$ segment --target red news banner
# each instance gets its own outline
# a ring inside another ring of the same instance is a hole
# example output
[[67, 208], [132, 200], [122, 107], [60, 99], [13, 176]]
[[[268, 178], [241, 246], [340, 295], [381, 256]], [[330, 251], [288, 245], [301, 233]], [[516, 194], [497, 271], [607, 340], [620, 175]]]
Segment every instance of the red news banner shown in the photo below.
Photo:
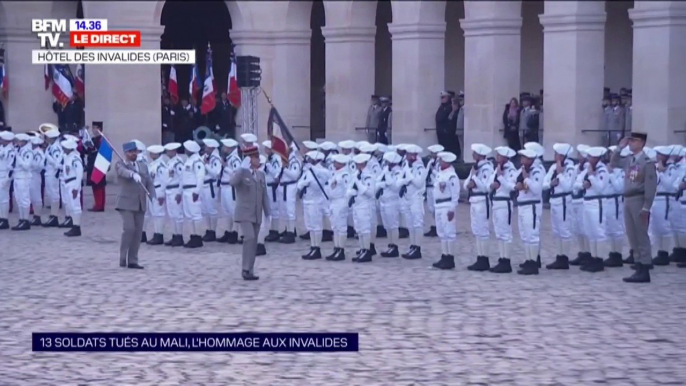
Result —
[[70, 46], [76, 48], [133, 48], [140, 47], [141, 43], [141, 35], [140, 31], [70, 31]]

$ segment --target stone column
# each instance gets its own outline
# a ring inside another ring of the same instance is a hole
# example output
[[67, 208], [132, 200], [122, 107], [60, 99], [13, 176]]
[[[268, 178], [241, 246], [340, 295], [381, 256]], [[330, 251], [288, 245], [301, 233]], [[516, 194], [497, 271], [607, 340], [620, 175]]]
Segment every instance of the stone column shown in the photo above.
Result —
[[274, 43], [274, 64], [273, 103], [278, 110], [285, 123], [289, 128], [297, 141], [310, 140], [310, 118], [311, 80], [310, 73], [311, 39], [312, 31], [309, 29], [305, 31], [284, 31], [277, 34]]
[[392, 139], [393, 143], [414, 143], [424, 148], [437, 142], [435, 131], [424, 131], [425, 128], [435, 128], [435, 114], [440, 102], [440, 93], [445, 87], [445, 36], [446, 26], [445, 22], [431, 24], [389, 24], [393, 47], [392, 53], [393, 63], [393, 116]]
[[601, 126], [603, 114], [600, 104], [604, 88], [605, 24], [606, 18], [604, 2], [560, 2], [546, 1], [544, 14], [539, 17], [544, 29], [544, 90], [545, 110], [543, 126], [545, 127], [544, 142], [547, 157], [552, 155], [552, 144], [559, 142], [574, 144], [585, 143], [592, 146], [601, 144], [605, 136], [600, 133], [583, 133], [582, 130], [598, 130]]
[[473, 12], [468, 8], [466, 14], [468, 18], [461, 20], [461, 26], [464, 31], [465, 37], [465, 126], [463, 149], [465, 163], [472, 161], [471, 144], [481, 143], [494, 147], [504, 143], [501, 130], [503, 128], [502, 117], [504, 107], [512, 97], [518, 97], [520, 92], [521, 34], [522, 17], [519, 4], [509, 3], [499, 3], [494, 6], [480, 10], [485, 12]]
[[326, 107], [325, 117], [326, 123], [326, 140], [337, 141], [348, 139], [362, 140], [367, 138], [364, 131], [355, 131], [355, 127], [364, 127], [366, 122], [366, 113], [369, 105], [370, 96], [374, 93], [375, 75], [375, 27], [322, 27], [322, 32], [325, 39]]
[[[686, 74], [684, 70], [686, 61], [686, 3], [675, 1], [636, 1], [633, 9], [628, 12], [633, 22], [634, 34], [633, 59], [633, 119], [632, 126], [634, 130], [648, 132], [648, 146], [684, 143], [686, 126]], [[675, 131], [681, 131], [678, 135]]]
[[[86, 124], [91, 125], [93, 121], [104, 121], [104, 133], [119, 152], [123, 143], [135, 138], [148, 145], [161, 144], [161, 106], [160, 65], [141, 64], [139, 65], [86, 65], [85, 93], [86, 97]], [[163, 26], [148, 26], [111, 24], [107, 27], [112, 30], [141, 30], [141, 49], [159, 49]]]

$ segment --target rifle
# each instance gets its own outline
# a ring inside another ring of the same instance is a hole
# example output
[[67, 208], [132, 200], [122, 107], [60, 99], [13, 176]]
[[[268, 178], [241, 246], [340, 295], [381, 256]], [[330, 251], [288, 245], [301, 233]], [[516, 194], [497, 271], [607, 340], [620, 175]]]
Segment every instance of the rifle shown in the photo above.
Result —
[[[355, 202], [355, 196], [351, 196], [349, 200], [348, 205], [349, 208], [353, 206]], [[357, 185], [357, 181], [354, 181], [353, 185], [353, 189], [357, 191], [358, 190]], [[357, 176], [357, 180], [360, 180], [361, 182], [361, 172], [358, 172]]]
[[[565, 154], [561, 163], [564, 168], [564, 164], [567, 159], [569, 152], [572, 149], [570, 148]], [[552, 178], [551, 176], [551, 181], [557, 178], [558, 173], [556, 168], [553, 173]], [[554, 194], [555, 187], [551, 187], [550, 192], [551, 195]]]
[[[382, 188], [378, 190], [375, 196], [375, 197], [377, 200], [383, 195], [384, 189]], [[384, 174], [381, 181], [384, 182], [385, 182], [386, 178], [386, 174], [384, 172]]]

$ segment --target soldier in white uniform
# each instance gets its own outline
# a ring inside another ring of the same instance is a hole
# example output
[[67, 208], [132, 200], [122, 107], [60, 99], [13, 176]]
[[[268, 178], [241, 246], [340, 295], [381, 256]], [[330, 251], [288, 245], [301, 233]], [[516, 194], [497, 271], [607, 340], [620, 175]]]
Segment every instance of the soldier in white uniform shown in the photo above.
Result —
[[76, 142], [72, 140], [65, 140], [60, 143], [64, 149], [63, 169], [60, 175], [63, 182], [64, 190], [62, 198], [66, 205], [68, 212], [71, 216], [71, 229], [63, 234], [69, 237], [81, 236], [80, 224], [82, 209], [80, 199], [84, 169], [81, 157], [76, 150], [77, 146]]
[[[377, 237], [387, 237], [387, 233], [379, 218], [380, 217], [378, 203], [375, 197], [375, 190], [372, 193], [372, 200], [370, 204], [371, 217], [370, 250], [371, 255], [375, 256], [377, 253], [375, 246]], [[378, 148], [375, 144], [364, 143], [359, 148], [360, 154], [368, 154], [370, 157], [366, 165], [367, 172], [372, 176], [374, 185], [379, 175], [382, 173], [381, 165], [374, 154]]]
[[12, 184], [13, 170], [15, 163], [16, 152], [15, 147], [12, 141], [14, 140], [14, 133], [7, 131], [1, 131], [0, 134], [0, 229], [9, 229], [9, 221], [10, 189], [11, 184]]
[[45, 154], [46, 161], [45, 168], [45, 192], [46, 198], [50, 207], [50, 215], [47, 221], [42, 225], [45, 227], [57, 227], [59, 223], [60, 197], [60, 180], [59, 175], [64, 154], [63, 150], [58, 140], [60, 133], [56, 127], [44, 133], [48, 144]]
[[[350, 140], [346, 140], [338, 143], [338, 146], [340, 150], [340, 154], [348, 156], [348, 161], [347, 168], [349, 173], [351, 177], [356, 173], [356, 166], [352, 158], [355, 155], [353, 151], [356, 145], [354, 141]], [[353, 226], [352, 211], [348, 211], [347, 228], [346, 234], [349, 239], [355, 238], [355, 231]]]
[[676, 201], [676, 195], [679, 189], [675, 184], [679, 175], [676, 167], [673, 163], [668, 162], [670, 158], [674, 153], [674, 146], [657, 146], [653, 148], [657, 154], [657, 160], [656, 165], [658, 181], [656, 195], [651, 209], [650, 226], [649, 224], [650, 231], [653, 236], [653, 243], [658, 247], [657, 257], [653, 258], [653, 264], [657, 266], [669, 265], [669, 251], [673, 242], [674, 236], [671, 220], [678, 215]]
[[497, 273], [512, 273], [510, 257], [510, 245], [513, 239], [512, 232], [512, 213], [514, 204], [512, 198], [515, 187], [518, 172], [511, 161], [509, 160], [517, 154], [513, 149], [504, 146], [494, 148], [496, 155], [496, 167], [489, 182], [489, 186], [491, 190], [490, 197], [494, 230], [499, 247], [499, 257], [498, 262], [494, 267], [490, 268], [490, 272]]
[[282, 172], [279, 179], [279, 186], [280, 190], [279, 201], [280, 199], [279, 208], [280, 211], [279, 216], [285, 229], [279, 240], [280, 243], [289, 244], [295, 243], [297, 214], [296, 213], [297, 189], [296, 184], [302, 173], [302, 163], [300, 157], [299, 150], [295, 143], [291, 143], [288, 159], [288, 163], [282, 166]]
[[[335, 169], [333, 163], [332, 157], [337, 153], [337, 145], [330, 141], [325, 141], [319, 145], [319, 150], [324, 153], [325, 159], [322, 164], [330, 173], [331, 176], [335, 173]], [[330, 205], [328, 205], [326, 209], [327, 213], [324, 219], [324, 226], [322, 240], [324, 242], [333, 241], [334, 234], [332, 228], [331, 224], [329, 220], [330, 216]]]
[[345, 243], [347, 236], [347, 228], [349, 212], [348, 201], [346, 194], [347, 190], [352, 178], [349, 168], [347, 167], [350, 157], [343, 154], [337, 154], [332, 157], [335, 171], [329, 180], [326, 186], [327, 194], [330, 201], [330, 222], [332, 226], [334, 234], [334, 252], [330, 255], [326, 257], [326, 260], [333, 261], [340, 261], [345, 260]]
[[584, 202], [585, 190], [583, 187], [583, 181], [586, 174], [585, 171], [588, 167], [587, 156], [587, 151], [590, 147], [580, 143], [576, 148], [577, 154], [576, 176], [572, 192], [572, 204], [571, 208], [572, 220], [572, 229], [577, 241], [577, 245], [579, 249], [577, 257], [569, 262], [569, 265], [578, 266], [591, 259], [590, 247], [584, 222]]
[[576, 179], [576, 168], [572, 159], [573, 147], [565, 143], [554, 143], [553, 148], [555, 155], [555, 163], [551, 165], [544, 179], [543, 186], [543, 190], [549, 190], [550, 198], [550, 216], [553, 235], [557, 242], [556, 251], [558, 252], [554, 262], [546, 266], [547, 269], [569, 269], [569, 254], [572, 237], [572, 224], [573, 220], [571, 210], [571, 197], [574, 183]]
[[[320, 145], [313, 141], [305, 140], [303, 144], [307, 150], [302, 166], [303, 174], [302, 172], [299, 181], [304, 177], [305, 171], [305, 167], [309, 165], [311, 166], [307, 158], [307, 154], [313, 151], [319, 151], [319, 147]], [[302, 240], [311, 240], [310, 233], [308, 230], [307, 232], [300, 234], [299, 237]], [[302, 208], [303, 212], [303, 218], [304, 220], [305, 213], [304, 204]], [[298, 189], [297, 196], [301, 196], [300, 189]], [[322, 154], [325, 158], [323, 152]]]
[[440, 170], [440, 162], [437, 161], [437, 157], [438, 153], [443, 152], [445, 148], [441, 145], [432, 145], [427, 148], [429, 152], [429, 160], [427, 164], [428, 174], [426, 184], [426, 206], [429, 217], [430, 228], [428, 232], [424, 233], [424, 237], [437, 237], [435, 222], [434, 218], [435, 214], [434, 206], [433, 189], [434, 184], [433, 183], [436, 175]]
[[677, 191], [675, 199], [675, 203], [677, 214], [671, 221], [672, 226], [674, 233], [675, 246], [670, 257], [671, 261], [681, 264], [686, 263], [686, 198], [683, 193], [683, 185], [686, 178], [686, 148], [679, 145], [675, 145], [674, 156], [674, 164], [676, 168], [677, 176], [674, 184]]
[[222, 166], [222, 161], [219, 149], [219, 143], [213, 139], [203, 139], [205, 151], [202, 157], [205, 169], [205, 177], [203, 186], [201, 190], [201, 200], [202, 214], [206, 221], [207, 228], [205, 234], [202, 239], [205, 242], [212, 242], [217, 241], [216, 232], [219, 212], [218, 211], [218, 189], [216, 185], [217, 181], [220, 177]]
[[383, 157], [385, 167], [377, 178], [375, 186], [376, 190], [375, 196], [379, 202], [383, 225], [387, 232], [389, 240], [388, 250], [381, 252], [381, 257], [386, 257], [391, 258], [400, 256], [397, 243], [399, 239], [398, 229], [400, 222], [400, 206], [399, 187], [397, 182], [403, 175], [403, 171], [400, 166], [401, 156], [394, 152], [386, 152]]
[[[407, 196], [403, 195], [400, 199], [400, 210], [401, 214], [400, 218], [399, 237], [400, 239], [404, 239], [409, 237], [409, 229], [411, 223], [409, 203], [407, 199]], [[412, 146], [407, 144], [400, 144], [396, 146], [396, 151], [401, 157], [401, 162], [400, 166], [404, 173], [408, 172], [410, 169], [409, 164], [407, 158], [406, 150], [407, 146]]]
[[[611, 188], [608, 188], [608, 196], [605, 200], [604, 205], [608, 209], [604, 211], [605, 217], [607, 236], [610, 242], [610, 252], [608, 258], [604, 260], [604, 267], [619, 267], [623, 266], [622, 250], [626, 239], [624, 214], [623, 209], [623, 203], [624, 183], [625, 173], [623, 168], [611, 168], [608, 156], [606, 164], [609, 175], [608, 183]], [[610, 146], [606, 155], [618, 151], [617, 146]], [[625, 147], [626, 151], [621, 152], [620, 156], [625, 157], [629, 155], [630, 150]]]
[[31, 138], [31, 141], [33, 154], [32, 171], [32, 178], [30, 186], [30, 194], [31, 202], [34, 212], [33, 220], [31, 223], [32, 226], [42, 226], [42, 221], [41, 214], [43, 210], [42, 181], [42, 175], [45, 165], [45, 153], [42, 147], [45, 141], [39, 136], [35, 136]]
[[30, 230], [30, 206], [31, 202], [30, 189], [32, 177], [33, 161], [33, 154], [32, 145], [30, 142], [31, 137], [23, 133], [15, 134], [15, 141], [17, 148], [17, 154], [15, 159], [15, 163], [13, 176], [14, 180], [14, 197], [17, 204], [19, 215], [19, 222], [12, 230]]
[[360, 247], [352, 261], [361, 263], [366, 262], [371, 262], [373, 254], [372, 251], [371, 236], [374, 212], [374, 200], [375, 190], [374, 183], [375, 177], [372, 171], [366, 167], [371, 157], [369, 154], [360, 153], [353, 157], [357, 169], [356, 173], [351, 180], [346, 195], [349, 201], [348, 205], [352, 210], [355, 230], [358, 236]]
[[529, 149], [524, 149], [519, 151], [522, 165], [518, 174], [515, 187], [518, 193], [516, 203], [518, 215], [518, 225], [520, 237], [523, 244], [525, 255], [525, 262], [519, 266], [522, 268], [516, 272], [519, 274], [526, 275], [539, 274], [538, 253], [540, 249], [540, 223], [542, 212], [542, 188], [545, 172], [539, 168], [535, 167], [534, 164], [539, 154]]
[[605, 249], [605, 245], [607, 241], [606, 228], [603, 211], [609, 208], [603, 208], [603, 203], [609, 192], [612, 188], [609, 184], [609, 174], [605, 165], [601, 160], [607, 150], [602, 147], [592, 147], [587, 150], [589, 167], [586, 170], [583, 179], [583, 187], [586, 192], [584, 198], [584, 225], [587, 230], [587, 234], [589, 242], [591, 257], [581, 264], [581, 270], [588, 272], [598, 272], [604, 270], [604, 263], [601, 257], [600, 251]]
[[[545, 168], [543, 164], [543, 157], [545, 153], [545, 150], [543, 146], [537, 142], [528, 142], [523, 145], [525, 149], [533, 150], [536, 154], [536, 158], [534, 160], [532, 167], [533, 167], [541, 171], [545, 177], [546, 172]], [[540, 253], [541, 251], [540, 246], [540, 242], [538, 245], [539, 247], [536, 260], [538, 268], [542, 268]]]
[[305, 225], [310, 235], [310, 241], [311, 245], [309, 253], [301, 257], [306, 260], [322, 259], [321, 250], [321, 242], [323, 231], [323, 219], [327, 213], [327, 208], [329, 204], [325, 186], [330, 177], [330, 172], [322, 164], [325, 158], [323, 153], [315, 150], [307, 153], [306, 157], [308, 161], [303, 170], [303, 174], [297, 184], [298, 193], [302, 200]]
[[[269, 196], [271, 208], [271, 213], [270, 230], [269, 234], [264, 240], [268, 242], [278, 242], [281, 236], [279, 232], [280, 226], [279, 222], [282, 211], [280, 208], [282, 201], [283, 193], [282, 189], [279, 185], [279, 179], [282, 175], [282, 170], [283, 166], [281, 157], [272, 151], [272, 144], [270, 140], [262, 142], [267, 158], [267, 162], [265, 165], [265, 173], [267, 189]], [[282, 220], [287, 223], [287, 218]]]
[[474, 165], [469, 175], [464, 184], [464, 188], [468, 191], [470, 206], [471, 229], [476, 241], [476, 250], [477, 258], [476, 262], [468, 267], [468, 270], [475, 271], [488, 271], [490, 268], [488, 253], [488, 241], [490, 238], [490, 206], [488, 200], [490, 189], [489, 183], [494, 172], [493, 164], [486, 157], [492, 152], [491, 148], [483, 144], [476, 143], [471, 145], [471, 149], [473, 153]]
[[[147, 148], [145, 144], [141, 141], [134, 138], [131, 142], [135, 143], [137, 155], [137, 159], [136, 162], [145, 164], [148, 168], [148, 158], [146, 152]], [[146, 231], [149, 222], [152, 217], [151, 212], [151, 203], [149, 199], [144, 216], [143, 231], [141, 237], [141, 243], [147, 243], [147, 236]]]
[[158, 145], [152, 145], [147, 148], [147, 152], [152, 161], [149, 165], [148, 168], [154, 186], [156, 198], [149, 203], [151, 213], [153, 221], [154, 233], [152, 238], [146, 244], [153, 245], [160, 245], [164, 244], [164, 227], [166, 216], [165, 203], [166, 197], [165, 192], [168, 173], [165, 159], [161, 156], [165, 150], [164, 146]]
[[409, 208], [408, 222], [410, 241], [410, 250], [401, 256], [406, 259], [418, 259], [422, 257], [419, 243], [419, 239], [423, 233], [424, 208], [423, 203], [426, 186], [426, 181], [427, 171], [419, 155], [422, 151], [421, 147], [414, 145], [410, 145], [406, 147], [406, 158], [408, 162], [408, 166], [402, 179], [397, 182], [400, 192], [401, 199], [405, 199]]
[[457, 231], [456, 222], [457, 224], [456, 214], [460, 192], [460, 186], [458, 177], [451, 163], [457, 159], [455, 154], [448, 152], [442, 152], [438, 154], [439, 160], [439, 171], [435, 177], [432, 196], [434, 200], [436, 230], [441, 243], [441, 248], [442, 254], [440, 260], [432, 265], [434, 268], [443, 269], [451, 269], [455, 268], [454, 254], [456, 251], [456, 239]]
[[164, 179], [165, 195], [165, 201], [168, 215], [173, 224], [174, 230], [171, 239], [163, 245], [173, 247], [184, 246], [183, 234], [184, 216], [182, 200], [183, 192], [181, 185], [181, 179], [184, 172], [184, 162], [177, 152], [181, 144], [175, 142], [169, 143], [164, 146], [168, 160], [166, 169], [167, 173]]
[[200, 230], [203, 220], [202, 214], [201, 193], [205, 179], [205, 168], [203, 162], [199, 154], [201, 147], [194, 141], [189, 140], [184, 142], [183, 146], [188, 157], [185, 161], [181, 181], [183, 192], [183, 204], [184, 218], [191, 224], [191, 231], [190, 240], [183, 246], [187, 248], [196, 248], [204, 246], [200, 234]]
[[[58, 227], [63, 228], [67, 228], [71, 229], [73, 226], [73, 220], [71, 212], [71, 208], [68, 202], [69, 200], [69, 194], [65, 185], [65, 179], [63, 174], [65, 161], [65, 157], [63, 155], [61, 165], [60, 163], [58, 174], [59, 178], [60, 194], [60, 198], [65, 210], [65, 217], [63, 222], [58, 225]], [[69, 140], [77, 143], [78, 148], [78, 140], [74, 135], [64, 134], [60, 143]], [[64, 147], [62, 147], [62, 148], [64, 152]]]
[[[233, 172], [239, 168], [242, 162], [238, 153], [238, 143], [232, 139], [221, 139], [224, 158], [219, 175], [219, 182], [221, 202], [221, 217], [226, 218], [226, 230], [223, 236], [216, 240], [219, 242], [233, 244], [238, 243], [238, 230], [240, 226], [234, 222], [234, 216], [236, 205], [236, 195], [235, 188], [231, 186], [229, 182]], [[261, 226], [270, 227], [263, 222]]]

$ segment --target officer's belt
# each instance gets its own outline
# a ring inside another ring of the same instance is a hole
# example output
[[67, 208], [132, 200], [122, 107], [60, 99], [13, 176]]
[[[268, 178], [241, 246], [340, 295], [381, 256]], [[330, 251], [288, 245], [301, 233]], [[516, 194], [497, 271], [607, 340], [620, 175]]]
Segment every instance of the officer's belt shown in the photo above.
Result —
[[539, 200], [530, 200], [526, 201], [517, 201], [516, 204], [517, 207], [525, 206], [530, 205], [532, 206], [533, 216], [533, 229], [536, 229], [537, 212], [536, 208], [537, 204], [539, 204], [542, 202]]
[[429, 188], [433, 188], [433, 184], [427, 184], [426, 187]]
[[197, 185], [183, 185], [182, 188], [185, 189], [197, 188]]
[[441, 199], [436, 199], [435, 202], [437, 204], [448, 202], [452, 201], [452, 198], [443, 198]]
[[215, 197], [214, 184], [216, 181], [213, 179], [209, 179], [211, 180], [206, 180], [205, 179], [204, 184], [209, 184], [211, 195], [211, 196], [214, 200]]
[[470, 190], [469, 194], [469, 198], [474, 197], [478, 197], [482, 196], [486, 198], [486, 211], [487, 219], [490, 219], [490, 206], [488, 202], [489, 197], [489, 193], [481, 192], [473, 192]]
[[626, 193], [623, 195], [625, 198], [629, 198], [638, 196], [642, 196], [646, 194], [645, 193], [644, 191], [635, 191], [637, 192]]
[[584, 197], [585, 202], [586, 201], [597, 200], [599, 204], [599, 223], [602, 224], [603, 220], [603, 199], [610, 198], [612, 198], [612, 195], [597, 195], [595, 196], [590, 196]]
[[491, 202], [502, 201], [507, 202], [508, 214], [508, 225], [511, 225], [512, 209], [512, 204], [511, 206], [512, 199], [509, 197], [503, 197], [493, 196], [490, 198]]
[[65, 184], [72, 182], [72, 181], [76, 180], [76, 177], [72, 177], [70, 178], [69, 178], [65, 180], [64, 181]]
[[579, 200], [584, 198], [584, 193], [583, 191], [579, 191], [581, 192], [574, 194], [576, 193], [571, 192], [572, 199]]
[[166, 190], [175, 189], [179, 188], [179, 184], [174, 184], [176, 185], [168, 185], [166, 188]]
[[665, 197], [666, 203], [665, 216], [665, 220], [669, 219], [668, 218], [670, 206], [670, 197], [676, 197], [677, 194], [675, 193], [659, 192], [661, 193], [656, 193], [656, 197]]
[[564, 193], [558, 193], [550, 194], [550, 198], [557, 198], [564, 197], [572, 195], [573, 196], [572, 192], [566, 192]]

